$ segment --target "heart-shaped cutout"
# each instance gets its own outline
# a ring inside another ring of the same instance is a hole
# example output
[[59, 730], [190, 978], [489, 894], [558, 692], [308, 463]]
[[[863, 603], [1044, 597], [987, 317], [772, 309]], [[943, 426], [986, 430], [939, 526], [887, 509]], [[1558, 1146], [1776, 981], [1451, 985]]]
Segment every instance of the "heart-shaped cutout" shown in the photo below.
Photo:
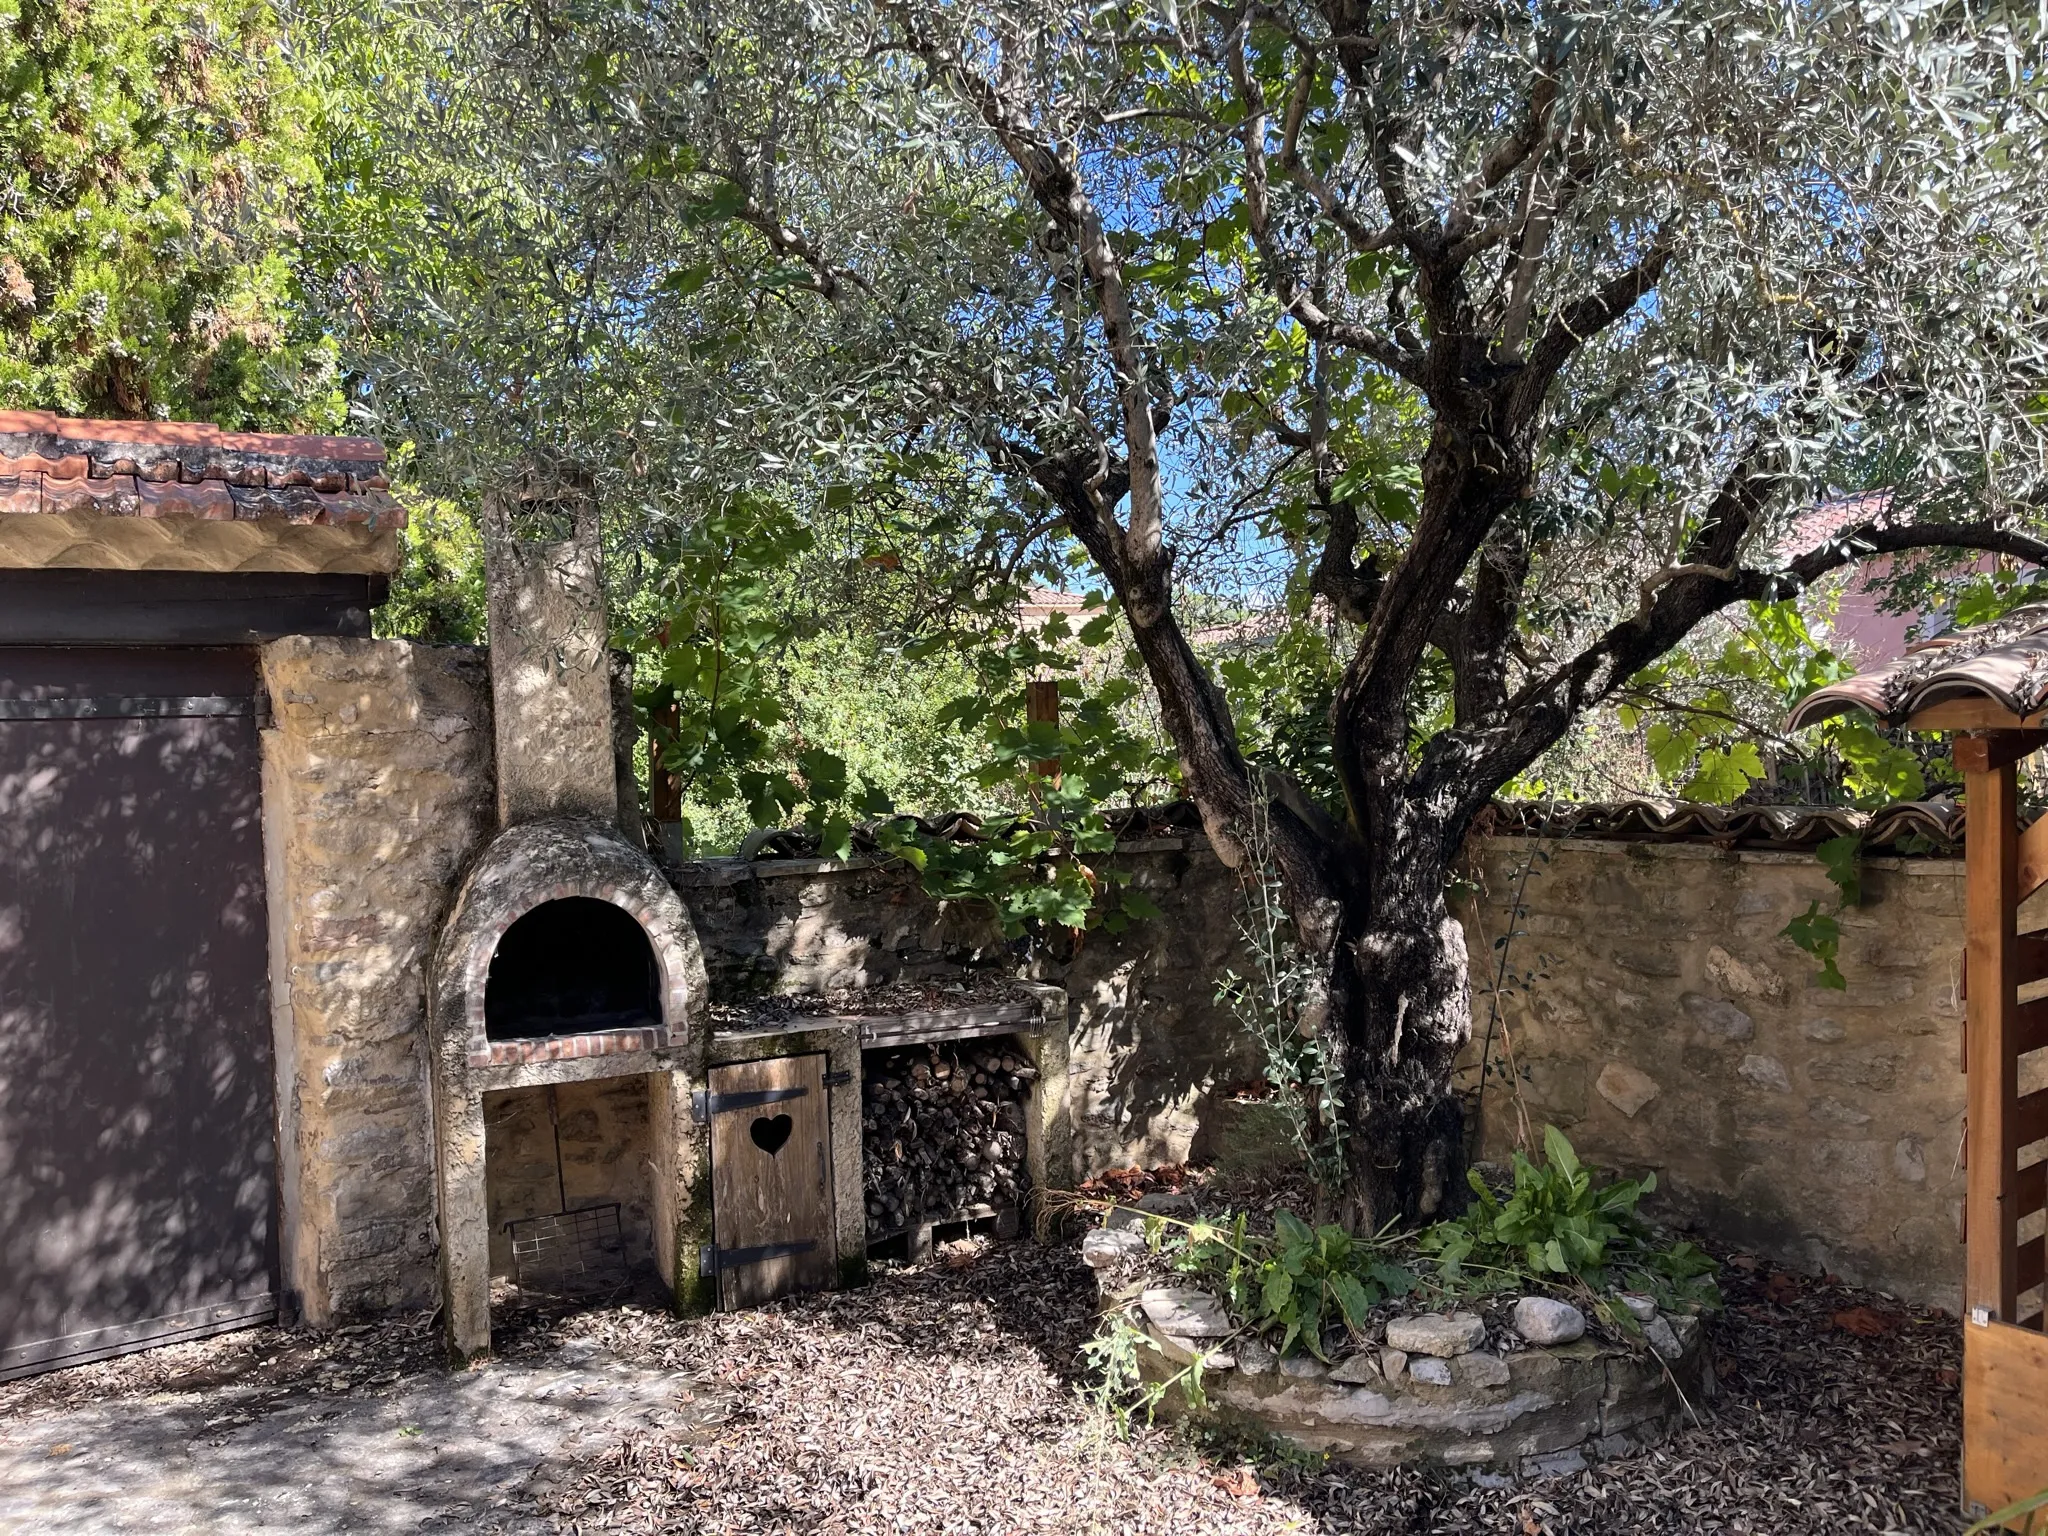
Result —
[[778, 1153], [789, 1140], [793, 1130], [793, 1120], [789, 1114], [785, 1113], [770, 1117], [764, 1116], [756, 1118], [750, 1126], [750, 1138], [762, 1150], [772, 1156]]

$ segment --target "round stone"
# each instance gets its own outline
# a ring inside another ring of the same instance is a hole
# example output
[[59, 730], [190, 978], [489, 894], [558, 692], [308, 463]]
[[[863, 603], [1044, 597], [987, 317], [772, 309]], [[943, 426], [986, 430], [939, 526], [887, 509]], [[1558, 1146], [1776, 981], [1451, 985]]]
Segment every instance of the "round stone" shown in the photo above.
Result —
[[1582, 1311], [1570, 1303], [1544, 1296], [1524, 1296], [1517, 1301], [1513, 1311], [1513, 1325], [1517, 1333], [1531, 1344], [1545, 1346], [1567, 1344], [1585, 1336], [1587, 1321]]

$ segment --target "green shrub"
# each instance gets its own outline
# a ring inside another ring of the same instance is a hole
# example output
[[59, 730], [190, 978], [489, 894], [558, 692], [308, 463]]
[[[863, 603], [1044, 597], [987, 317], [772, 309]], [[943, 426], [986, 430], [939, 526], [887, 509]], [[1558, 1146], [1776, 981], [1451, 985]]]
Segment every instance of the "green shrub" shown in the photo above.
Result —
[[1579, 1280], [1598, 1290], [1615, 1283], [1617, 1271], [1666, 1300], [1705, 1300], [1712, 1292], [1694, 1284], [1717, 1268], [1715, 1261], [1688, 1241], [1663, 1245], [1637, 1211], [1640, 1200], [1656, 1188], [1654, 1173], [1640, 1181], [1620, 1180], [1597, 1186], [1562, 1132], [1550, 1125], [1544, 1131], [1546, 1161], [1539, 1166], [1517, 1151], [1513, 1159], [1513, 1190], [1505, 1200], [1497, 1198], [1476, 1169], [1468, 1175], [1476, 1199], [1461, 1217], [1434, 1225], [1417, 1240], [1421, 1251], [1435, 1256], [1444, 1282], [1456, 1287], [1471, 1265], [1513, 1277], [1525, 1274], [1538, 1280]]
[[1349, 1329], [1363, 1330], [1372, 1309], [1388, 1297], [1407, 1295], [1415, 1286], [1414, 1272], [1392, 1258], [1388, 1242], [1356, 1237], [1333, 1225], [1312, 1227], [1284, 1209], [1276, 1214], [1274, 1235], [1270, 1239], [1249, 1234], [1242, 1213], [1228, 1229], [1196, 1225], [1180, 1263], [1183, 1268], [1203, 1271], [1224, 1282], [1228, 1311], [1258, 1334], [1279, 1333], [1279, 1352], [1287, 1355], [1299, 1344], [1319, 1358], [1325, 1358], [1322, 1340], [1325, 1327], [1340, 1319]]

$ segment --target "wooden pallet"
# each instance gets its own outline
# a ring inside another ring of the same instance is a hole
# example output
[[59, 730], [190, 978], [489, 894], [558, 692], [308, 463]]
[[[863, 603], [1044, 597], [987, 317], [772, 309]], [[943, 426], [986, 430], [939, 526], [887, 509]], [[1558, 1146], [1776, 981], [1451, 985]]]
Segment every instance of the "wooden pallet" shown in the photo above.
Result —
[[[900, 1242], [905, 1243], [905, 1257], [908, 1262], [919, 1263], [928, 1261], [936, 1244], [961, 1237], [983, 1233], [1003, 1239], [1015, 1239], [1022, 1231], [1022, 1211], [1016, 1206], [996, 1207], [985, 1204], [976, 1204], [948, 1213], [931, 1214], [918, 1222], [892, 1231], [869, 1236], [868, 1249], [871, 1256], [876, 1256], [876, 1250]], [[959, 1232], [945, 1230], [958, 1227]]]

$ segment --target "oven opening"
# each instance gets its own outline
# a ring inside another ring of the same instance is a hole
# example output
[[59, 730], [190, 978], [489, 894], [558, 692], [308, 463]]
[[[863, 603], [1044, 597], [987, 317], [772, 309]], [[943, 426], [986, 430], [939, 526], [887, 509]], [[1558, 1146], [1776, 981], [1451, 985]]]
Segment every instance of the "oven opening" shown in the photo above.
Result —
[[486, 1035], [491, 1040], [525, 1039], [657, 1026], [661, 1023], [658, 966], [651, 946], [639, 923], [621, 907], [597, 898], [571, 897], [548, 901], [515, 920], [499, 942], [489, 968], [485, 994]]

